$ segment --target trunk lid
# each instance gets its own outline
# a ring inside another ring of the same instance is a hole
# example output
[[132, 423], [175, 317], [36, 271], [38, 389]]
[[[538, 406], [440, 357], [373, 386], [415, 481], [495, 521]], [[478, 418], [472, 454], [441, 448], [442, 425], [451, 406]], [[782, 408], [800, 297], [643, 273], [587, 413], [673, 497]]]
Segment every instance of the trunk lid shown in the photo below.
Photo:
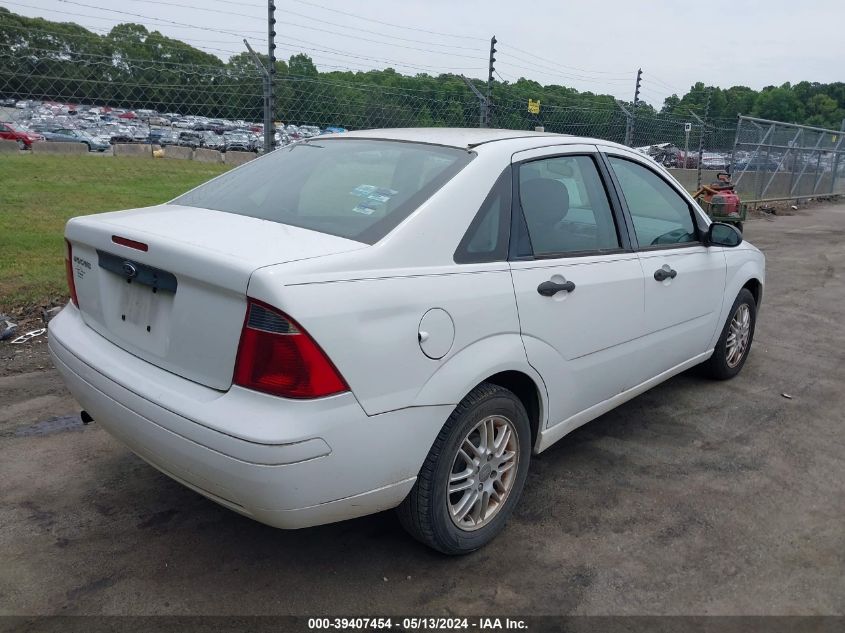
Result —
[[[119, 347], [159, 367], [212, 388], [226, 390], [230, 385], [246, 307], [246, 293], [250, 277], [257, 268], [364, 248], [366, 244], [331, 235], [256, 218], [205, 209], [175, 205], [160, 206], [79, 217], [69, 220], [65, 233], [72, 246], [73, 269], [80, 311], [87, 325]], [[115, 237], [147, 245], [146, 251], [114, 242]]]

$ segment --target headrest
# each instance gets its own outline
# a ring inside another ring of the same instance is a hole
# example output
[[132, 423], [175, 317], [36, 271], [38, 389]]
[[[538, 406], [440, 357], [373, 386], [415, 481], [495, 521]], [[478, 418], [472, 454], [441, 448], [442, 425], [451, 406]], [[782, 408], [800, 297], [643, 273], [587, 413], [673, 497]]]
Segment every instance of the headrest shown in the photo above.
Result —
[[542, 178], [533, 178], [520, 184], [520, 198], [529, 224], [540, 223], [547, 225], [554, 225], [565, 217], [569, 209], [569, 196], [567, 187], [557, 180]]

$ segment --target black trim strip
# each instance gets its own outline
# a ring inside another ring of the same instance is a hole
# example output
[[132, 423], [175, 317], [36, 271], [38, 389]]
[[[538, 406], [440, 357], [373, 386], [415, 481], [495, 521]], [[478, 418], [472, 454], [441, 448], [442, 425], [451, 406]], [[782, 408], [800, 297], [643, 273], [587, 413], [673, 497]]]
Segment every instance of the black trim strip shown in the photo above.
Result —
[[177, 279], [172, 273], [112, 254], [101, 250], [97, 250], [99, 267], [109, 271], [131, 282], [151, 287], [155, 291], [161, 290], [176, 293], [178, 284]]

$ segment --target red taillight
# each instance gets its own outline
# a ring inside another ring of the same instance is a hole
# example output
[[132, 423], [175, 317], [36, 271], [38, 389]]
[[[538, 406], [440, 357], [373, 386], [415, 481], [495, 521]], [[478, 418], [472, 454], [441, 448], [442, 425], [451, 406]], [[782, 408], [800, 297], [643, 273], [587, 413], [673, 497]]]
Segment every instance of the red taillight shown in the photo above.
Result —
[[313, 398], [322, 397], [349, 390], [348, 386], [329, 358], [305, 330], [289, 317], [276, 309], [253, 299], [249, 299], [238, 351], [233, 379], [234, 384], [259, 391], [290, 398]]
[[65, 262], [67, 283], [72, 303], [78, 307], [79, 304], [75, 284], [75, 279], [72, 260], [72, 245], [66, 238], [66, 255]]

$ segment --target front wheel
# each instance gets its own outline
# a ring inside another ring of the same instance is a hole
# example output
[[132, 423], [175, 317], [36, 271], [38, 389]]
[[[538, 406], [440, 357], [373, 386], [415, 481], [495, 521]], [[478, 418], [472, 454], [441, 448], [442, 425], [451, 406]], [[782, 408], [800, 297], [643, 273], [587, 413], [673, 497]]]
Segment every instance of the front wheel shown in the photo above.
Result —
[[27, 147], [24, 141], [20, 140], [18, 140], [17, 143], [19, 150], [25, 150], [28, 148]]
[[739, 293], [732, 306], [720, 337], [717, 343], [713, 354], [706, 364], [707, 371], [711, 377], [721, 380], [732, 378], [740, 372], [748, 356], [753, 339], [756, 322], [757, 306], [753, 294], [744, 287]]
[[487, 544], [501, 531], [519, 499], [527, 474], [531, 452], [531, 434], [528, 416], [522, 402], [508, 389], [489, 383], [481, 383], [459, 404], [439, 433], [425, 461], [413, 488], [398, 510], [400, 520], [404, 528], [423, 543], [443, 553], [452, 555], [469, 553]]

